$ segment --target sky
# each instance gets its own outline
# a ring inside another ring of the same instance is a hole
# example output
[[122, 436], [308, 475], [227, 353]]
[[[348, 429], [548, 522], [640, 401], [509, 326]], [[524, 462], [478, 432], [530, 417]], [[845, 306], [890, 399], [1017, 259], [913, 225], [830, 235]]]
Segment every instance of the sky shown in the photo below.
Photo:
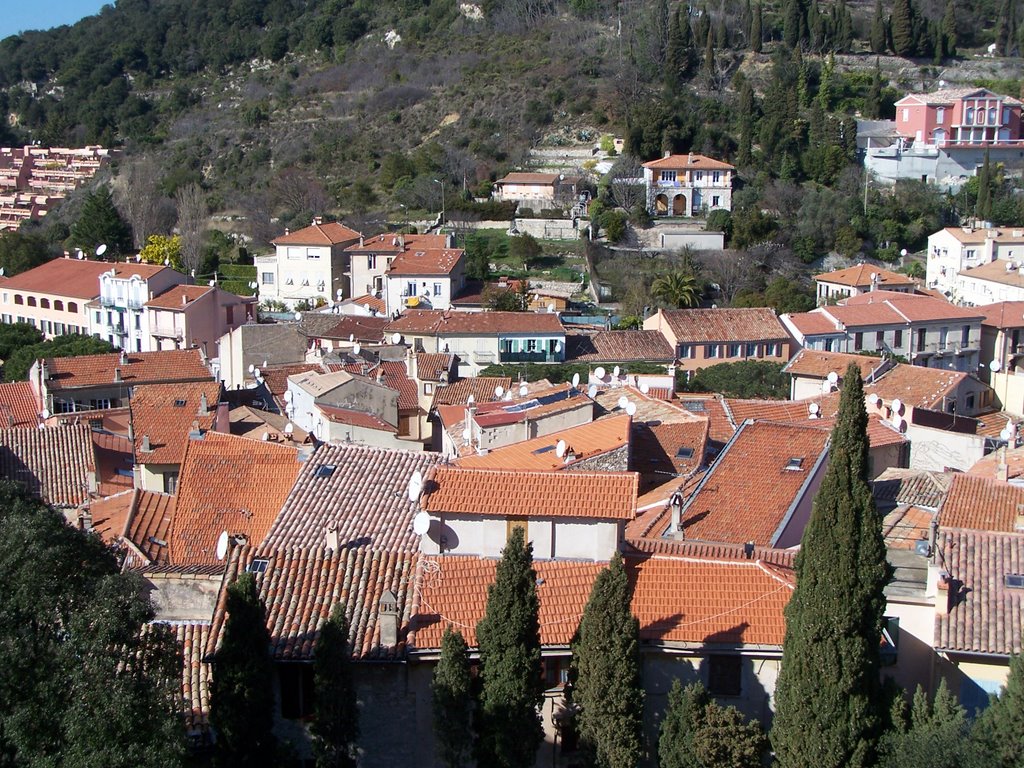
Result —
[[86, 16], [96, 14], [105, 4], [113, 4], [113, 0], [37, 0], [33, 2], [19, 2], [15, 0], [4, 0], [0, 5], [4, 6], [0, 16], [0, 39], [26, 30], [37, 29], [46, 29], [65, 24], [71, 24]]

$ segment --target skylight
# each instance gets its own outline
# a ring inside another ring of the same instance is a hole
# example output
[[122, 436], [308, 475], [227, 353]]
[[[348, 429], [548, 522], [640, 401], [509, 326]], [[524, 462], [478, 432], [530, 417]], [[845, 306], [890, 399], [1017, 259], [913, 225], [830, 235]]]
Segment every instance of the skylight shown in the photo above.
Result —
[[247, 566], [246, 571], [250, 573], [261, 574], [265, 573], [268, 567], [269, 561], [266, 559], [255, 559]]
[[324, 464], [319, 466], [318, 466], [314, 472], [314, 477], [320, 479], [328, 478], [332, 476], [337, 466], [330, 464]]
[[694, 450], [692, 447], [684, 446], [680, 446], [676, 453], [676, 458], [683, 459], [688, 459], [692, 458], [694, 454]]
[[704, 402], [699, 400], [686, 400], [681, 403], [683, 408], [691, 412], [698, 413], [706, 412], [706, 406]]
[[786, 471], [799, 471], [802, 469], [803, 457], [791, 457], [788, 461], [785, 467]]
[[184, 399], [176, 399], [174, 402], [174, 407], [185, 407], [187, 403], [188, 402]]
[[548, 445], [536, 449], [531, 452], [534, 454], [541, 454], [553, 451], [556, 446], [552, 445]]
[[1006, 574], [1004, 577], [1004, 582], [1005, 586], [1011, 588], [1024, 589], [1024, 575], [1020, 574]]

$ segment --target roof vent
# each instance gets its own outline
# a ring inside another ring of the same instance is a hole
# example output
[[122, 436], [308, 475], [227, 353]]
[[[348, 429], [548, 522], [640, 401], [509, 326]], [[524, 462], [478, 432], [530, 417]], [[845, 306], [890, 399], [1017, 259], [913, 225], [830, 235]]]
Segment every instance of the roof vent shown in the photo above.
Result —
[[208, 402], [207, 395], [205, 393], [201, 393], [199, 409], [199, 415], [207, 415], [208, 411]]
[[785, 467], [785, 470], [790, 471], [801, 471], [804, 458], [802, 457], [791, 457], [788, 461]]
[[149, 435], [143, 435], [140, 450], [147, 453], [152, 451]]

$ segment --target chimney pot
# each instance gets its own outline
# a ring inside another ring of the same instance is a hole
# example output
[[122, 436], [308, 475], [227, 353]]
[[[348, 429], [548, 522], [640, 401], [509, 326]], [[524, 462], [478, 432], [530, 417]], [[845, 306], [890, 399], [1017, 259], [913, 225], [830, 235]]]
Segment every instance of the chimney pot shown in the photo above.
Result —
[[114, 383], [118, 383], [122, 382], [122, 372], [120, 367], [115, 367], [114, 372]]
[[335, 522], [330, 522], [326, 528], [325, 535], [325, 548], [332, 551], [339, 551], [339, 539], [337, 525]]
[[380, 598], [379, 605], [378, 621], [380, 628], [380, 646], [385, 647], [394, 647], [398, 641], [398, 602], [394, 593], [387, 589]]

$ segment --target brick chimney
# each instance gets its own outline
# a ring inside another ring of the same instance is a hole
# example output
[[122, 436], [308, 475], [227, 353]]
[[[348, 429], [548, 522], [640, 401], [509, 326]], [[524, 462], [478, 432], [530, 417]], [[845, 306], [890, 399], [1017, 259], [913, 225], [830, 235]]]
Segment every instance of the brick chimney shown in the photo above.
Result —
[[386, 590], [382, 595], [379, 602], [378, 622], [380, 627], [380, 646], [385, 647], [393, 647], [397, 645], [398, 639], [399, 611], [398, 611], [397, 598], [393, 592]]

